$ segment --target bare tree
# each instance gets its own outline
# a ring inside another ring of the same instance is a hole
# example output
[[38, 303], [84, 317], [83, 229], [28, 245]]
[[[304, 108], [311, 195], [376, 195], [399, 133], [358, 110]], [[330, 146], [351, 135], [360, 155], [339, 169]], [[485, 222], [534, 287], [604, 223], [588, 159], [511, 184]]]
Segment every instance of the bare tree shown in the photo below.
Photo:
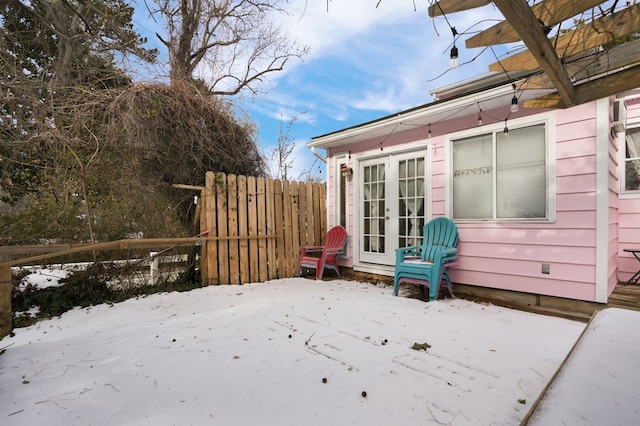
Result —
[[166, 36], [156, 35], [169, 51], [170, 73], [171, 81], [196, 79], [196, 77], [206, 81], [210, 92], [215, 95], [235, 95], [246, 89], [256, 94], [257, 84], [269, 73], [280, 71], [291, 58], [301, 58], [308, 52], [307, 48], [290, 39], [284, 30], [273, 23], [271, 19], [273, 15], [286, 12], [280, 5], [283, 0], [153, 0], [156, 9], [149, 11], [154, 15], [158, 15], [166, 25]]
[[275, 169], [272, 173], [274, 177], [278, 179], [287, 180], [291, 178], [289, 174], [290, 170], [293, 168], [294, 160], [291, 156], [295, 148], [295, 143], [292, 139], [290, 133], [291, 128], [297, 119], [297, 115], [296, 117], [291, 118], [288, 123], [280, 122], [277, 146], [272, 149], [271, 154], [271, 160]]

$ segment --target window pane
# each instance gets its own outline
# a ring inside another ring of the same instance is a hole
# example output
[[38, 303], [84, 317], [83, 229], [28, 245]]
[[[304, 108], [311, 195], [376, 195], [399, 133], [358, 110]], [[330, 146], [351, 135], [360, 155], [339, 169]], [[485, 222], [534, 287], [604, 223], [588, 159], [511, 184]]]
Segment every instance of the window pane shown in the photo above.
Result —
[[626, 158], [635, 159], [640, 158], [640, 127], [636, 128], [628, 128], [625, 135], [626, 145]]
[[410, 177], [411, 178], [416, 176], [416, 173], [415, 160], [409, 160], [408, 163], [408, 177]]
[[640, 160], [632, 160], [626, 162], [626, 171], [625, 190], [640, 190]]
[[545, 131], [544, 124], [530, 127], [510, 130], [508, 137], [501, 133], [497, 133], [496, 178], [496, 206], [497, 218], [544, 218], [546, 214], [546, 154]]
[[339, 215], [340, 225], [346, 228], [347, 227], [346, 220], [346, 208], [347, 204], [346, 195], [347, 181], [347, 177], [341, 174], [340, 176], [339, 201]]
[[640, 127], [636, 128], [627, 128], [625, 136], [626, 147], [625, 154], [625, 190], [635, 191], [636, 190], [640, 190]]
[[493, 174], [492, 135], [488, 134], [459, 140], [453, 142], [453, 219], [488, 219], [493, 218]]

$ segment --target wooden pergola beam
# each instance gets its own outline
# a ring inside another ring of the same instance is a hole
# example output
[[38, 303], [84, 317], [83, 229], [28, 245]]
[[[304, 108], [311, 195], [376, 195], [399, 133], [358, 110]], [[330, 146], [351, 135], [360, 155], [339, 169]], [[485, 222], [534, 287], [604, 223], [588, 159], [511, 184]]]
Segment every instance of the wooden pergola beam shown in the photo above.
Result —
[[506, 19], [511, 22], [517, 22], [520, 24], [515, 26], [515, 30], [530, 50], [529, 51], [554, 84], [557, 89], [560, 96], [565, 104], [570, 105], [574, 104], [573, 97], [574, 91], [573, 84], [568, 74], [556, 52], [544, 33], [540, 24], [525, 0], [494, 0], [494, 2]]
[[[612, 48], [607, 51], [587, 57], [571, 63], [565, 63], [565, 67], [573, 81], [577, 82], [605, 74], [612, 70], [619, 69], [640, 63], [640, 39], [638, 39]], [[533, 76], [517, 84], [518, 90], [541, 89], [553, 89], [554, 85], [546, 74], [542, 73]]]
[[[640, 31], [640, 4], [636, 4], [612, 15], [608, 15], [589, 24], [583, 25], [576, 30], [564, 34], [553, 41], [556, 50], [561, 53], [563, 57], [569, 57], [585, 51], [591, 48], [600, 46], [632, 33]], [[529, 50], [510, 56], [501, 61], [489, 65], [489, 70], [498, 71], [535, 70], [541, 66], [529, 44], [525, 41]], [[511, 3], [500, 0], [499, 3]]]
[[489, 0], [440, 0], [429, 6], [428, 11], [430, 17], [441, 16], [444, 14], [459, 12], [484, 6], [492, 2]]
[[[640, 64], [631, 68], [593, 80], [575, 87], [574, 100], [575, 105], [577, 105], [605, 98], [615, 93], [619, 93], [637, 88], [640, 77]], [[525, 101], [524, 108], [564, 108], [569, 107], [557, 92], [534, 99]]]
[[[540, 23], [545, 25], [550, 28], [580, 13], [601, 3], [603, 0], [582, 0], [578, 1], [572, 0], [546, 0], [531, 7], [532, 12]], [[509, 21], [503, 21], [465, 40], [465, 44], [467, 48], [474, 48], [499, 44], [510, 43], [519, 41], [520, 37]]]

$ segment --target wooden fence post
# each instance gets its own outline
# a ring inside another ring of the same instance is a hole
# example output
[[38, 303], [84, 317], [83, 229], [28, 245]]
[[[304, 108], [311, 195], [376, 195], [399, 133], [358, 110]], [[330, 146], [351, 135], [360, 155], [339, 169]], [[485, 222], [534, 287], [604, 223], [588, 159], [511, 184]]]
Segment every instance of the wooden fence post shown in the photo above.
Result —
[[[11, 292], [12, 288], [11, 283], [11, 266], [0, 267], [0, 339], [12, 332], [12, 315]], [[0, 255], [0, 263], [10, 261], [12, 257], [4, 255]]]
[[[212, 172], [206, 172], [206, 179], [205, 190], [203, 191], [201, 217], [201, 232], [204, 230], [208, 231], [208, 236], [213, 237], [217, 236], [217, 229], [214, 188], [215, 184], [215, 174]], [[218, 283], [217, 246], [216, 240], [209, 240], [202, 246], [201, 259], [202, 286], [206, 286]]]

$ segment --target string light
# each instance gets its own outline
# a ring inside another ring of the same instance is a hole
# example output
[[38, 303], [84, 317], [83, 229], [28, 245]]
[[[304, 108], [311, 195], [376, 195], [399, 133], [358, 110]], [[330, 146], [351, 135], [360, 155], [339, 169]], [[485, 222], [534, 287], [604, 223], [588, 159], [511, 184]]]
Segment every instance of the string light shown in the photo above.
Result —
[[431, 125], [429, 122], [427, 136], [429, 138], [433, 137], [432, 136]]
[[481, 117], [482, 110], [479, 105], [479, 102], [477, 103], [479, 111], [478, 114], [478, 126], [481, 126], [482, 124], [482, 115]]
[[510, 111], [513, 113], [517, 112], [519, 108], [518, 105], [518, 99], [516, 95], [516, 86], [514, 82], [512, 85], [512, 86], [514, 90], [514, 94], [512, 98], [511, 103]]
[[509, 131], [507, 123], [507, 120], [509, 119], [505, 118], [505, 126], [503, 131], [504, 135], [504, 137], [508, 137]]
[[458, 58], [459, 54], [458, 48], [456, 46], [456, 36], [458, 35], [457, 31], [455, 27], [451, 27], [452, 34], [454, 39], [452, 49], [451, 47], [450, 54], [450, 69], [454, 69], [458, 67], [459, 62]]

